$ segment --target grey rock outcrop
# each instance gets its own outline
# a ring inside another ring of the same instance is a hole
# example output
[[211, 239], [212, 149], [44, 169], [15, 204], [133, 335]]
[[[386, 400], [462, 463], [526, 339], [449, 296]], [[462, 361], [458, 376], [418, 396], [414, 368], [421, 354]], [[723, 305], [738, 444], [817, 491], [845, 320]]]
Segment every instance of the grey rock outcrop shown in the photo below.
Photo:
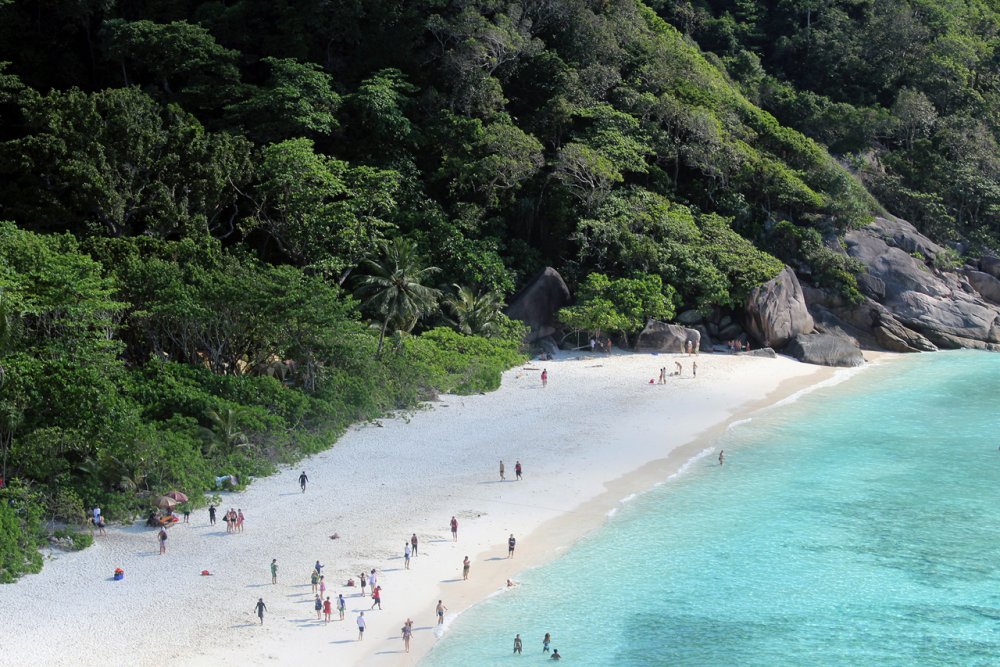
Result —
[[1000, 278], [1000, 258], [989, 256], [983, 256], [979, 262], [979, 269], [984, 272], [996, 278]]
[[797, 359], [806, 363], [830, 366], [850, 367], [864, 365], [864, 359], [860, 349], [845, 338], [829, 334], [817, 333], [815, 334], [798, 334], [786, 345], [783, 351]]
[[793, 271], [787, 266], [779, 275], [767, 283], [754, 289], [748, 296], [745, 309], [748, 329], [751, 335], [764, 345], [780, 348], [796, 335], [813, 331], [814, 321], [807, 308], [801, 287]]
[[556, 314], [559, 309], [570, 304], [572, 295], [559, 273], [554, 268], [546, 267], [523, 288], [511, 298], [510, 304], [505, 311], [508, 316], [526, 323], [531, 329], [525, 338], [525, 342], [533, 342], [556, 333]]
[[1000, 304], [1000, 280], [988, 273], [971, 270], [964, 273], [973, 289], [979, 293], [985, 299], [994, 304]]
[[860, 329], [871, 334], [877, 344], [888, 349], [904, 351], [965, 347], [983, 349], [1000, 349], [1000, 310], [990, 301], [999, 296], [988, 272], [965, 271], [965, 275], [933, 269], [928, 265], [943, 248], [929, 240], [908, 223], [899, 219], [877, 218], [874, 222], [862, 229], [849, 231], [845, 236], [846, 253], [866, 266], [868, 275], [858, 284], [867, 298], [861, 305], [847, 304], [831, 307], [831, 312], [842, 319], [848, 319]]
[[686, 344], [690, 341], [694, 350], [700, 350], [701, 335], [698, 330], [688, 328], [651, 319], [636, 339], [635, 347], [636, 351], [675, 353], [686, 352]]
[[771, 347], [765, 347], [736, 353], [737, 356], [745, 356], [767, 358], [778, 358], [776, 353]]

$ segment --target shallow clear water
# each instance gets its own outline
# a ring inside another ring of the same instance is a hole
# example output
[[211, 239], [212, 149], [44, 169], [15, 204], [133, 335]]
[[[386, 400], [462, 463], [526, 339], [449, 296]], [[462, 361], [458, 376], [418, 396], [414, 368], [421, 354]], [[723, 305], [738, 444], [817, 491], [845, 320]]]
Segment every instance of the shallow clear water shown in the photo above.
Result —
[[[421, 667], [542, 663], [542, 635], [550, 631], [566, 665], [1000, 665], [1000, 353], [953, 352], [914, 356], [863, 371], [840, 385], [815, 390], [794, 402], [771, 409], [730, 430], [716, 446], [726, 449], [726, 465], [719, 468], [715, 452], [692, 463], [687, 473], [627, 503], [608, 523], [551, 564], [523, 574], [521, 585], [460, 615]], [[510, 654], [515, 632], [524, 639], [524, 656]]]

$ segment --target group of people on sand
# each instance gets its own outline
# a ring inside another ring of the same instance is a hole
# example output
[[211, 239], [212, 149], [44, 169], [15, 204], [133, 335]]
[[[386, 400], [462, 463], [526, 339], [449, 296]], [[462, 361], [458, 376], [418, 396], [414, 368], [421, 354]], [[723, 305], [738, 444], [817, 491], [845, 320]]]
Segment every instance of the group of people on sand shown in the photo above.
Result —
[[597, 352], [599, 347], [601, 351], [610, 354], [612, 347], [612, 342], [610, 338], [606, 338], [603, 342], [595, 337], [591, 337], [590, 342], [590, 346], [591, 352]]
[[227, 526], [227, 533], [242, 533], [245, 518], [242, 509], [231, 508], [229, 511], [224, 514], [223, 519]]
[[[661, 367], [659, 370], [659, 375], [658, 384], [666, 384], [667, 380], [667, 377], [679, 377], [683, 376], [683, 364], [679, 361], [675, 361], [675, 371], [668, 374], [667, 367]], [[697, 377], [697, 370], [698, 366], [696, 361], [692, 361], [692, 377]], [[650, 384], [652, 384], [653, 380], [650, 380]]]
[[[520, 482], [523, 478], [523, 468], [521, 462], [518, 460], [516, 460], [515, 467], [515, 479]], [[505, 465], [502, 459], [499, 462], [499, 475], [501, 481], [505, 481]]]

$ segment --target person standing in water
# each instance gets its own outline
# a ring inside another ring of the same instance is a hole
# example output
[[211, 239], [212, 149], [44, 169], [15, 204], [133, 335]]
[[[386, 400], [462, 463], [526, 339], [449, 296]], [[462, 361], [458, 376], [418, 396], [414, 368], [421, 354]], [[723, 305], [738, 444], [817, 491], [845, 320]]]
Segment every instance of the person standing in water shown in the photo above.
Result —
[[519, 634], [516, 634], [514, 641], [513, 650], [514, 654], [522, 654], [522, 641]]
[[298, 479], [301, 489], [302, 493], [305, 493], [308, 480], [307, 474], [303, 471], [300, 475]]
[[271, 576], [272, 580], [272, 584], [276, 584], [277, 575], [278, 567], [276, 559], [272, 559], [270, 566]]
[[255, 611], [258, 616], [260, 620], [261, 626], [263, 623], [264, 614], [267, 608], [262, 598], [259, 598], [257, 603], [255, 607]]
[[551, 660], [561, 660], [561, 656], [558, 651], [558, 649], [553, 649], [553, 652], [551, 656]]
[[447, 609], [443, 604], [442, 600], [439, 600], [436, 606], [437, 625], [443, 625], [444, 619], [444, 614]]
[[720, 453], [718, 458], [720, 467], [724, 462], [724, 450], [720, 450]]
[[543, 653], [549, 653], [549, 646], [551, 642], [551, 635], [547, 631], [543, 639]]
[[505, 480], [505, 469], [504, 464], [502, 460], [500, 460], [499, 465], [499, 470], [500, 480], [503, 481]]

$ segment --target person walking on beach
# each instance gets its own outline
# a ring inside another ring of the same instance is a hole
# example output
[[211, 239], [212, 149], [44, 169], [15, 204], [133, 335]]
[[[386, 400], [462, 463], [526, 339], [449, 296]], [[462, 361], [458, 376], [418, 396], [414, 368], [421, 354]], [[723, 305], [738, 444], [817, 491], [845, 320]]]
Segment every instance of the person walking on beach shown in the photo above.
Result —
[[270, 566], [271, 576], [272, 580], [272, 584], [276, 584], [277, 575], [278, 567], [276, 559], [272, 559]]
[[264, 614], [266, 610], [266, 606], [261, 596], [258, 601], [255, 607], [255, 611], [258, 616], [260, 620], [261, 626], [263, 623]]
[[502, 460], [500, 460], [499, 465], [499, 470], [500, 480], [503, 481], [505, 480], [505, 469], [504, 464]]
[[453, 541], [457, 541], [458, 526], [458, 522], [455, 516], [452, 516], [450, 523], [451, 530], [453, 537]]
[[337, 607], [339, 615], [339, 620], [343, 621], [345, 617], [346, 605], [346, 601], [342, 594], [338, 594]]
[[693, 377], [695, 377], [696, 379], [697, 373], [697, 362], [692, 362], [692, 369]]
[[366, 622], [364, 617], [364, 613], [365, 612], [361, 611], [357, 619], [357, 624], [359, 631], [358, 641], [363, 640], [363, 637], [366, 626]]
[[210, 525], [216, 525], [216, 507], [212, 503], [208, 509], [210, 522]]
[[167, 533], [164, 527], [161, 528], [158, 534], [159, 550], [159, 554], [162, 555], [166, 553], [166, 542], [168, 538]]
[[508, 558], [513, 558], [516, 544], [516, 540], [513, 534], [511, 534], [508, 540]]
[[444, 621], [444, 614], [447, 609], [443, 604], [442, 600], [439, 600], [436, 606], [437, 621], [437, 625], [443, 625]]
[[470, 572], [471, 563], [469, 557], [465, 556], [463, 563], [463, 580], [468, 580], [469, 570]]
[[718, 458], [720, 466], [724, 464], [724, 450], [720, 450], [720, 453]]
[[368, 578], [369, 585], [373, 590], [376, 586], [378, 581], [378, 576], [375, 569], [376, 568], [372, 568]]
[[549, 653], [549, 646], [551, 642], [551, 635], [547, 631], [543, 639], [543, 653]]
[[322, 570], [324, 566], [324, 565], [321, 564], [319, 560], [318, 559], [314, 565], [314, 569], [316, 573], [318, 576], [322, 574]]
[[518, 654], [522, 654], [522, 641], [519, 634], [516, 634], [514, 641], [513, 649], [513, 653]]
[[321, 620], [321, 613], [323, 608], [323, 604], [321, 596], [316, 593], [314, 601], [314, 609], [316, 613], [317, 620]]
[[323, 608], [325, 623], [329, 623], [331, 619], [332, 609], [332, 605], [330, 599], [328, 595], [323, 603]]
[[325, 575], [321, 575], [319, 585], [319, 593], [321, 597], [325, 596], [326, 590]]
[[243, 526], [245, 518], [243, 514], [241, 509], [239, 509], [237, 515], [237, 521], [236, 523], [238, 532], [241, 533], [243, 532]]
[[404, 569], [410, 569], [411, 547], [409, 543], [405, 541], [404, 546]]
[[541, 374], [541, 380], [543, 388], [547, 386], [547, 382], [548, 376], [547, 369], [543, 369], [542, 373]]
[[374, 586], [372, 592], [372, 596], [373, 602], [370, 609], [374, 609], [377, 605], [380, 610], [382, 610], [381, 603], [381, 586]]
[[418, 556], [418, 538], [414, 532], [411, 537], [410, 541], [412, 548], [412, 555], [414, 558]]
[[367, 584], [367, 576], [365, 572], [362, 572], [359, 576], [360, 581], [361, 595], [363, 598], [365, 595], [365, 588]]
[[308, 480], [306, 473], [303, 470], [298, 479], [302, 493], [305, 493]]
[[515, 465], [515, 470], [516, 478], [518, 481], [522, 480], [522, 466], [518, 459]]
[[318, 571], [314, 569], [311, 574], [310, 578], [312, 587], [312, 592], [318, 592], [319, 576]]
[[404, 644], [405, 652], [408, 653], [410, 652], [410, 642], [412, 635], [412, 621], [408, 618], [401, 629], [402, 637]]

